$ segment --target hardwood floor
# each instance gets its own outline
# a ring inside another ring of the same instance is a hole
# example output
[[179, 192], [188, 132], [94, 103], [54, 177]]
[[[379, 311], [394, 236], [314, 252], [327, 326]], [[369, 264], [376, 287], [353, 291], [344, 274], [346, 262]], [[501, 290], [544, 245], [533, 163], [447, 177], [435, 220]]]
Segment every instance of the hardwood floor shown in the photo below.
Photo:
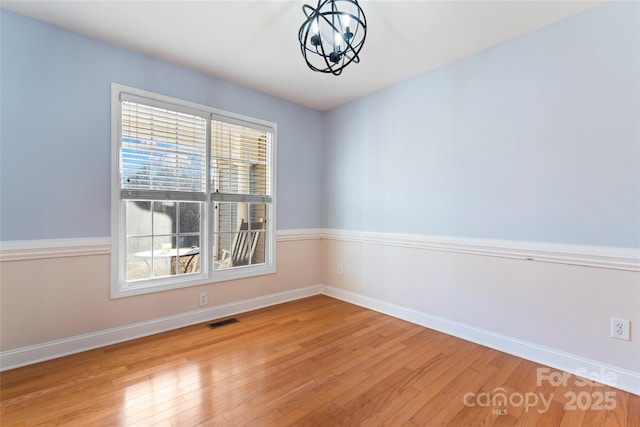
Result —
[[1, 373], [1, 425], [191, 426], [198, 425], [296, 426], [379, 425], [398, 426], [472, 425], [493, 426], [639, 426], [640, 396], [598, 384], [588, 384], [573, 376], [560, 380], [561, 373], [518, 358], [327, 297], [318, 296], [236, 316], [239, 322], [213, 329], [198, 325]]

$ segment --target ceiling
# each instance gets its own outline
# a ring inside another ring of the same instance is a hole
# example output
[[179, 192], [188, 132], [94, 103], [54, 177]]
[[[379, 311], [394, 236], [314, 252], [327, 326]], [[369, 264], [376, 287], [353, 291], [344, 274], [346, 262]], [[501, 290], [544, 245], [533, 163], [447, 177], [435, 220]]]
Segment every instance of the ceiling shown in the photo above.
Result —
[[603, 2], [538, 0], [472, 1], [446, 0], [440, 1], [360, 0], [368, 25], [367, 39], [360, 54], [361, 63], [349, 65], [339, 77], [310, 71], [303, 60], [297, 38], [297, 32], [304, 19], [302, 4], [316, 5], [316, 1], [241, 0], [227, 1], [181, 1], [106, 1], [84, 0], [60, 1], [2, 0], [1, 7], [116, 45], [147, 54], [319, 110], [326, 110], [424, 72], [438, 67], [580, 12]]

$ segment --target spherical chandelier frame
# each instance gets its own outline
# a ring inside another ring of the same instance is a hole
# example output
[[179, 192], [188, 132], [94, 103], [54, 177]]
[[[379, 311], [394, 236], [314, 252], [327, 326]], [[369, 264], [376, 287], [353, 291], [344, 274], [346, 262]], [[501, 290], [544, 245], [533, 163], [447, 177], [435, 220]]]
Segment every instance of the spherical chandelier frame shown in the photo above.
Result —
[[356, 0], [319, 0], [315, 8], [305, 4], [302, 8], [306, 18], [299, 30], [298, 36], [302, 54], [307, 64], [312, 70], [324, 73], [330, 73], [337, 76], [341, 74], [344, 68], [351, 63], [359, 63], [360, 59], [359, 54], [366, 38], [367, 27], [366, 18], [362, 9]]

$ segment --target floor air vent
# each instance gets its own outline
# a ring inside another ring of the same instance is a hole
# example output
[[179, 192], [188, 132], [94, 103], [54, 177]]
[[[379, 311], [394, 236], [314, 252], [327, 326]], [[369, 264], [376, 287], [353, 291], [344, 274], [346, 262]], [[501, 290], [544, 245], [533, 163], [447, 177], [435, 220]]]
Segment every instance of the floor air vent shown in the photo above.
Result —
[[208, 327], [212, 329], [216, 328], [230, 324], [240, 322], [235, 318], [231, 318], [229, 319], [228, 319], [208, 324]]

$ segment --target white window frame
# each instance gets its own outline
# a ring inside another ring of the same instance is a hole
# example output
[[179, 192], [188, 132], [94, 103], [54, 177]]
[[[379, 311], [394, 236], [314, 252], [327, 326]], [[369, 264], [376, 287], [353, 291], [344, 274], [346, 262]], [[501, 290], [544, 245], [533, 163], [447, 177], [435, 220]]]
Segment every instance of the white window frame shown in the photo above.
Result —
[[[112, 82], [111, 89], [111, 298], [119, 298], [163, 291], [276, 273], [276, 163], [277, 123], [270, 122], [151, 92], [118, 84]], [[126, 269], [125, 204], [121, 196], [120, 150], [122, 126], [121, 107], [121, 94], [148, 99], [150, 104], [157, 103], [169, 104], [179, 111], [187, 110], [207, 118], [206, 196], [201, 224], [200, 273], [183, 274], [132, 282], [127, 282], [125, 275]], [[219, 120], [225, 118], [234, 123], [240, 122], [267, 129], [272, 133], [270, 167], [270, 175], [271, 203], [267, 204], [267, 219], [265, 227], [265, 262], [261, 264], [214, 270], [212, 261], [213, 247], [212, 233], [214, 220], [213, 205], [211, 198], [210, 167], [211, 119]]]

